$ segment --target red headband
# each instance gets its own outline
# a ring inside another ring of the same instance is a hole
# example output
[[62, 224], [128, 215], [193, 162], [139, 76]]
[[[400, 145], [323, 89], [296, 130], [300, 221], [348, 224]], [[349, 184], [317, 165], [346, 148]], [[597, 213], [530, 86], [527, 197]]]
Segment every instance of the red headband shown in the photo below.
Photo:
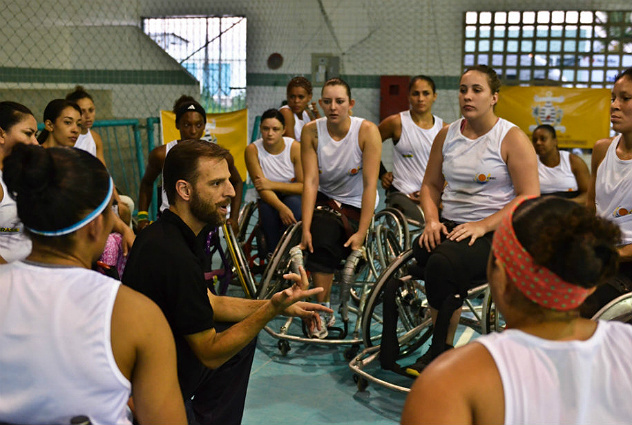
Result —
[[579, 307], [591, 292], [591, 290], [566, 282], [546, 267], [535, 264], [532, 257], [524, 248], [518, 240], [514, 231], [512, 221], [514, 213], [518, 206], [532, 197], [522, 197], [505, 216], [494, 234], [492, 248], [494, 255], [503, 265], [508, 276], [516, 287], [530, 300], [543, 307], [560, 311], [566, 311]]

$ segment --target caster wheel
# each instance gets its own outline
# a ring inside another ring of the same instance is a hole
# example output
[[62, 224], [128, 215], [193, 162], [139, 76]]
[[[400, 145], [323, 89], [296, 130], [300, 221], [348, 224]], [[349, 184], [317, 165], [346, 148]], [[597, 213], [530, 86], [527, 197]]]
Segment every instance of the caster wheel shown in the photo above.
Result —
[[345, 349], [343, 355], [346, 361], [350, 361], [358, 354], [359, 350], [359, 345], [353, 345]]
[[364, 378], [354, 373], [353, 378], [354, 381], [357, 385], [358, 391], [363, 392], [365, 391], [368, 386], [368, 381]]
[[289, 342], [285, 340], [279, 340], [277, 346], [279, 347], [278, 348], [283, 356], [287, 355], [288, 352], [292, 350], [291, 349]]

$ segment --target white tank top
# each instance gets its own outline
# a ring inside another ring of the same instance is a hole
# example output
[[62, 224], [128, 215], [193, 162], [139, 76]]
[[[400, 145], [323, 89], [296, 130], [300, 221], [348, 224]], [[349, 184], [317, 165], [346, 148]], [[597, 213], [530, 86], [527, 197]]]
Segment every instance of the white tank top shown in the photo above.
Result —
[[622, 233], [622, 245], [632, 244], [632, 160], [623, 160], [617, 157], [616, 150], [622, 135], [617, 135], [611, 143], [602, 162], [598, 167], [595, 186], [596, 204], [597, 215], [610, 220], [618, 225]]
[[509, 130], [516, 126], [500, 117], [497, 122], [489, 132], [476, 139], [470, 139], [462, 135], [461, 130], [463, 119], [453, 122], [449, 127], [443, 147], [443, 172], [447, 185], [442, 196], [443, 210], [442, 217], [460, 223], [482, 220], [500, 210], [516, 196], [507, 167], [501, 155], [501, 148], [502, 142]]
[[[303, 128], [306, 123], [310, 122], [310, 118], [307, 112], [304, 110], [302, 114], [302, 118], [297, 115], [293, 112], [295, 122], [294, 127], [294, 133], [296, 140], [300, 142], [301, 138], [301, 133]], [[288, 105], [284, 105], [279, 109], [292, 109]]]
[[432, 128], [428, 129], [424, 129], [418, 126], [412, 119], [409, 111], [404, 111], [400, 113], [402, 127], [400, 140], [394, 145], [393, 166], [393, 186], [402, 193], [409, 194], [420, 190], [433, 141], [438, 132], [443, 128], [443, 121], [440, 117], [433, 116], [434, 120], [434, 124]]
[[[336, 141], [331, 138], [327, 129], [327, 119], [324, 117], [317, 120], [318, 142], [319, 190], [330, 198], [342, 203], [361, 208], [363, 189], [362, 166], [362, 152], [359, 145], [359, 131], [364, 118], [350, 117], [351, 121], [349, 131], [342, 140]], [[376, 193], [375, 209], [378, 203], [379, 197]]]
[[74, 147], [88, 152], [96, 157], [97, 153], [96, 146], [93, 136], [89, 128], [87, 134], [80, 134], [76, 142]]
[[540, 186], [540, 190], [542, 194], [546, 194], [560, 192], [570, 192], [577, 191], [578, 189], [577, 181], [574, 174], [572, 173], [570, 161], [570, 153], [566, 151], [560, 151], [560, 163], [555, 167], [549, 167], [545, 165], [538, 159], [538, 167]]
[[[169, 208], [169, 204], [164, 186], [164, 179], [161, 174], [162, 183], [161, 198], [162, 202], [159, 209], [160, 212], [164, 211], [164, 210]], [[165, 158], [171, 148], [178, 144], [178, 140], [174, 140], [166, 144]]]
[[0, 267], [0, 371], [0, 421], [12, 423], [46, 424], [53, 423], [69, 423], [72, 416], [87, 415], [94, 424], [131, 424], [126, 409], [131, 390], [131, 384], [120, 371], [114, 359], [111, 343], [111, 321], [113, 305], [121, 283], [91, 270], [73, 267], [48, 267], [19, 262]]
[[274, 155], [266, 151], [262, 139], [259, 139], [254, 142], [258, 152], [258, 159], [264, 175], [269, 180], [275, 182], [290, 183], [296, 180], [294, 165], [291, 159], [291, 148], [294, 141], [292, 138], [287, 137], [283, 137], [285, 147], [281, 153]]
[[0, 255], [5, 261], [10, 262], [26, 258], [31, 252], [32, 246], [30, 238], [24, 232], [24, 228], [17, 214], [17, 207], [15, 202], [9, 194], [6, 186], [2, 178], [2, 170], [0, 170], [0, 183], [4, 194], [0, 204]]
[[505, 425], [520, 424], [629, 424], [632, 417], [632, 404], [629, 399], [632, 389], [632, 326], [618, 322], [599, 321], [596, 332], [587, 341], [554, 341], [542, 339], [518, 330], [507, 330], [501, 333], [492, 333], [474, 340], [485, 346], [494, 359], [502, 381], [505, 403]]

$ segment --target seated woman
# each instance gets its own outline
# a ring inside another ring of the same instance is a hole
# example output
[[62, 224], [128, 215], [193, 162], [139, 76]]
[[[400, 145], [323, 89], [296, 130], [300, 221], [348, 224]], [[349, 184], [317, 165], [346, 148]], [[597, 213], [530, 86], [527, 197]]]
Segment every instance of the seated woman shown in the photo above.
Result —
[[440, 131], [433, 144], [421, 189], [421, 203], [426, 222], [422, 235], [412, 243], [414, 255], [424, 272], [425, 287], [434, 327], [431, 348], [408, 371], [414, 376], [439, 354], [452, 346], [462, 307], [467, 291], [485, 279], [485, 266], [491, 245], [493, 232], [518, 195], [539, 195], [536, 155], [527, 137], [517, 126], [495, 115], [494, 106], [498, 101], [500, 81], [495, 71], [483, 64], [467, 69], [460, 79], [459, 102], [463, 117]]
[[245, 154], [246, 166], [259, 195], [258, 205], [259, 215], [265, 237], [267, 250], [264, 254], [273, 252], [279, 241], [283, 230], [288, 226], [301, 220], [301, 195], [303, 188], [303, 174], [300, 155], [300, 144], [289, 137], [283, 137], [285, 122], [283, 115], [276, 109], [269, 109], [262, 114], [260, 129], [262, 138], [255, 141], [246, 148]]
[[320, 117], [316, 104], [312, 100], [312, 84], [304, 77], [299, 77], [292, 78], [287, 86], [287, 104], [281, 107], [279, 110], [285, 119], [286, 124], [283, 136], [291, 138], [300, 142], [302, 129], [304, 125], [311, 121]]
[[576, 203], [585, 204], [590, 180], [590, 173], [586, 164], [579, 156], [566, 151], [560, 151], [557, 145], [556, 130], [550, 125], [544, 124], [537, 127], [533, 132], [532, 141], [539, 158], [538, 167], [541, 194], [561, 196], [573, 199]]
[[104, 166], [98, 159], [81, 150], [55, 147], [49, 149], [18, 144], [4, 162], [4, 179], [9, 193], [15, 198], [19, 217], [32, 241], [32, 251], [25, 261], [15, 261], [0, 268], [0, 347], [0, 422], [27, 424], [69, 423], [73, 416], [86, 415], [93, 423], [132, 424], [126, 407], [131, 393], [134, 398], [136, 420], [145, 424], [186, 424], [186, 417], [176, 372], [175, 344], [166, 320], [157, 306], [144, 296], [99, 273], [90, 270], [90, 266], [100, 256], [115, 219], [112, 209], [113, 182]]
[[618, 273], [604, 285], [600, 286], [595, 293], [588, 298], [581, 309], [582, 316], [590, 318], [611, 300], [621, 295], [632, 291], [632, 213], [632, 144], [632, 103], [629, 98], [632, 91], [632, 68], [628, 68], [616, 78], [612, 91], [612, 99], [610, 108], [612, 128], [619, 134], [613, 137], [597, 141], [593, 149], [591, 166], [592, 170], [592, 177], [588, 195], [588, 206], [595, 209], [598, 216], [612, 221], [618, 225], [623, 234], [619, 248], [620, 261]]
[[37, 144], [36, 134], [37, 130], [37, 123], [31, 111], [23, 105], [9, 101], [2, 101], [0, 105], [0, 264], [23, 259], [31, 253], [31, 242], [25, 232], [17, 214], [16, 203], [9, 194], [3, 180], [3, 161], [11, 152], [17, 144]]
[[[196, 139], [201, 139], [204, 135], [207, 118], [205, 109], [190, 96], [184, 95], [177, 99], [173, 107], [173, 111], [175, 115], [175, 124], [180, 133], [180, 140], [175, 140], [155, 148], [150, 152], [146, 168], [140, 183], [138, 202], [138, 232], [149, 224], [148, 210], [152, 197], [154, 180], [161, 174], [166, 156], [169, 150], [181, 140]], [[230, 181], [235, 190], [235, 196], [231, 203], [229, 222], [234, 232], [238, 234], [238, 220], [242, 197], [243, 181], [234, 163], [232, 155], [227, 159], [231, 175]], [[161, 193], [159, 212], [169, 207], [164, 187]]]
[[[304, 188], [302, 200], [302, 215], [303, 219], [301, 248], [309, 251], [306, 262], [306, 269], [312, 272], [313, 286], [325, 289], [315, 297], [317, 301], [329, 307], [334, 271], [341, 268], [341, 261], [349, 256], [352, 250], [358, 250], [363, 246], [378, 200], [377, 185], [381, 147], [379, 132], [376, 125], [366, 120], [349, 115], [355, 103], [351, 96], [351, 89], [346, 82], [337, 77], [327, 81], [323, 87], [319, 102], [326, 116], [307, 124], [302, 131], [301, 156], [304, 173]], [[335, 316], [322, 314], [321, 319], [321, 330], [311, 335], [323, 339], [328, 335], [327, 327], [331, 327], [335, 322]], [[320, 210], [315, 210], [317, 205], [335, 211], [339, 216]]]
[[441, 129], [445, 126], [442, 119], [432, 114], [432, 107], [437, 98], [435, 83], [430, 77], [419, 75], [412, 78], [409, 84], [409, 95], [410, 109], [390, 116], [383, 120], [379, 126], [380, 133], [383, 142], [391, 138], [393, 145], [393, 172], [388, 172], [381, 164], [380, 175], [382, 187], [387, 190], [387, 193], [395, 191], [408, 195], [415, 202], [419, 203], [419, 192], [426, 168], [433, 140]]
[[[82, 86], [76, 86], [74, 90], [66, 95], [65, 99], [77, 104], [81, 111], [81, 131], [74, 146], [79, 149], [85, 150], [95, 156], [107, 167], [104, 156], [103, 142], [99, 134], [92, 130], [95, 120], [96, 110], [93, 98]], [[134, 207], [134, 202], [129, 196], [117, 194], [118, 216], [131, 227], [131, 218]]]
[[426, 423], [443, 424], [628, 424], [632, 415], [629, 395], [632, 391], [632, 326], [618, 322], [592, 321], [579, 317], [578, 307], [597, 285], [615, 273], [618, 255], [616, 246], [620, 233], [615, 225], [602, 218], [596, 217], [586, 208], [568, 200], [555, 197], [542, 197], [516, 203], [495, 232], [487, 273], [494, 301], [505, 319], [508, 330], [483, 336], [464, 346], [443, 354], [425, 369], [414, 385], [406, 401], [401, 421], [403, 425]]

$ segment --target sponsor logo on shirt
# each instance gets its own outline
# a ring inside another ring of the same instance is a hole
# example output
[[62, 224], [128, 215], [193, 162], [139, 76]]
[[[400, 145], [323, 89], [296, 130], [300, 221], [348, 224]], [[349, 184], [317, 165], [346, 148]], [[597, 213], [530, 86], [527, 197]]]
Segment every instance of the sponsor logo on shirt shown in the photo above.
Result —
[[402, 154], [402, 157], [405, 158], [412, 158], [414, 157], [413, 153], [405, 153], [407, 154]]
[[489, 182], [490, 180], [494, 180], [496, 178], [491, 176], [491, 174], [480, 173], [476, 173], [474, 177], [474, 181], [477, 183], [481, 184], [485, 184]]
[[16, 233], [20, 232], [20, 230], [19, 228], [7, 227], [0, 227], [0, 233]]
[[352, 176], [356, 175], [357, 174], [362, 170], [362, 166], [358, 166], [358, 167], [350, 169], [348, 172], [349, 175]]
[[630, 209], [623, 207], [618, 207], [613, 211], [613, 215], [616, 219], [617, 218], [629, 215], [630, 213]]

